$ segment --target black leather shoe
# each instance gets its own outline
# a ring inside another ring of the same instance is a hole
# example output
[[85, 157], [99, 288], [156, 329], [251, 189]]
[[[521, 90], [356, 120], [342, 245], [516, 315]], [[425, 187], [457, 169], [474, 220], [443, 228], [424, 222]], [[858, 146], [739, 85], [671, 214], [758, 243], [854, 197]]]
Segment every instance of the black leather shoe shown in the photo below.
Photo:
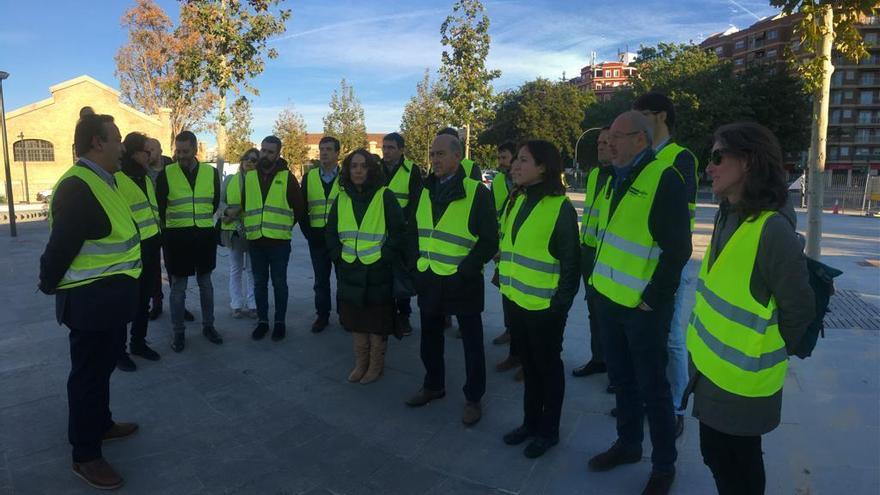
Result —
[[683, 415], [676, 415], [675, 434], [675, 438], [676, 438], [680, 437], [683, 433], [684, 425]]
[[642, 495], [666, 495], [669, 493], [675, 477], [675, 471], [674, 470], [670, 473], [665, 473], [654, 471], [653, 470], [647, 484], [643, 490]]
[[530, 437], [534, 436], [534, 432], [530, 429], [525, 426], [520, 426], [507, 433], [503, 436], [503, 440], [505, 444], [513, 446], [518, 445], [522, 443]]
[[155, 320], [160, 316], [162, 312], [162, 308], [161, 304], [153, 306], [149, 311], [148, 315], [148, 319], [152, 321]]
[[160, 355], [156, 351], [152, 349], [145, 343], [137, 344], [130, 345], [130, 353], [151, 361], [157, 361], [160, 359]]
[[185, 337], [184, 333], [174, 334], [173, 340], [171, 346], [173, 351], [178, 352], [178, 353], [183, 351], [185, 347]]
[[492, 342], [495, 345], [504, 345], [510, 343], [511, 338], [508, 328], [504, 332], [493, 339]]
[[551, 437], [538, 436], [528, 445], [527, 445], [523, 452], [526, 457], [532, 459], [542, 456], [545, 452], [558, 443], [558, 434]]
[[403, 336], [408, 336], [412, 334], [412, 327], [409, 320], [410, 316], [409, 314], [399, 314], [397, 317], [397, 321], [400, 332]]
[[212, 343], [217, 344], [223, 344], [223, 339], [213, 326], [204, 326], [202, 332], [205, 337]]
[[274, 325], [273, 331], [271, 337], [272, 341], [279, 341], [285, 338], [286, 333], [286, 329], [285, 324], [277, 321]]
[[405, 402], [407, 406], [414, 407], [420, 407], [425, 405], [434, 400], [445, 397], [445, 390], [434, 391], [422, 388], [418, 393]]
[[187, 321], [195, 321], [195, 317], [194, 316], [189, 310], [185, 309], [184, 310], [184, 320]]
[[605, 363], [601, 363], [590, 360], [589, 362], [582, 366], [574, 369], [571, 374], [575, 377], [584, 377], [596, 374], [608, 372]]
[[127, 372], [131, 372], [136, 371], [137, 367], [135, 363], [132, 360], [128, 353], [123, 353], [117, 360], [116, 368], [121, 371]]
[[610, 384], [609, 384], [606, 389], [606, 393], [611, 394], [616, 394], [616, 387]]
[[255, 328], [252, 333], [252, 340], [261, 340], [268, 333], [269, 329], [267, 322], [259, 322]]
[[319, 333], [326, 329], [329, 324], [329, 317], [323, 317], [319, 316], [313, 323], [311, 329], [312, 333]]
[[642, 456], [641, 446], [629, 448], [626, 448], [616, 441], [608, 450], [595, 456], [589, 460], [588, 465], [591, 470], [599, 472], [610, 470], [620, 465], [635, 463], [640, 461]]

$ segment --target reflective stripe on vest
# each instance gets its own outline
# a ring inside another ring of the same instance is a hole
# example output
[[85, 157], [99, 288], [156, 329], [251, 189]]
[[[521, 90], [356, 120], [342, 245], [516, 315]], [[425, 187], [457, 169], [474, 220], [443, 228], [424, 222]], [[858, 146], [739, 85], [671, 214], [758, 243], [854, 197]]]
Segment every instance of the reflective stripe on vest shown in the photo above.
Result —
[[[699, 174], [698, 176], [699, 163], [695, 155], [690, 150], [679, 145], [673, 142], [669, 142], [656, 154], [655, 159], [659, 161], [666, 161], [674, 165], [676, 159], [680, 153], [685, 152], [691, 154], [694, 162], [694, 172], [695, 190], [699, 184]], [[688, 199], [688, 204], [690, 215], [690, 224], [691, 232], [693, 232], [695, 225], [695, 217], [696, 209], [695, 196]]]
[[[227, 183], [225, 194], [226, 194], [225, 202], [228, 207], [236, 206], [241, 207], [241, 184], [240, 179], [243, 171], [239, 171], [230, 177]], [[223, 231], [235, 231], [241, 223], [241, 217], [238, 219], [228, 223], [221, 221], [220, 224]]]
[[373, 264], [381, 258], [381, 249], [386, 239], [386, 229], [384, 205], [384, 197], [385, 187], [381, 187], [375, 193], [359, 226], [356, 220], [351, 198], [344, 191], [340, 192], [337, 202], [338, 222], [337, 230], [339, 238], [342, 244], [342, 259], [348, 263], [353, 263], [357, 258], [364, 265]]
[[255, 170], [248, 171], [245, 176], [245, 204], [243, 221], [247, 240], [255, 240], [263, 237], [280, 240], [290, 240], [292, 236], [292, 229], [295, 224], [293, 210], [289, 207], [287, 195], [290, 170], [285, 169], [276, 173], [272, 180], [264, 203], [260, 181], [259, 172]]
[[526, 199], [525, 195], [520, 195], [516, 200], [504, 224], [500, 248], [499, 275], [501, 293], [522, 308], [535, 311], [549, 308], [551, 299], [558, 289], [560, 274], [559, 261], [549, 253], [549, 240], [556, 225], [562, 204], [568, 199], [565, 195], [543, 197], [529, 214], [518, 231], [514, 242], [512, 233], [515, 220]]
[[[603, 199], [598, 224], [598, 243], [593, 271], [589, 282], [597, 291], [616, 303], [629, 308], [636, 308], [641, 301], [642, 293], [650, 281], [657, 266], [661, 250], [651, 235], [648, 221], [661, 176], [666, 169], [672, 167], [671, 163], [654, 161], [644, 166], [621, 199], [613, 214], [609, 216], [611, 199]], [[610, 198], [612, 191], [612, 181], [608, 180], [600, 193], [603, 197]]]
[[145, 177], [146, 194], [130, 177], [120, 171], [114, 174], [119, 192], [128, 203], [139, 231], [140, 240], [151, 238], [159, 233], [159, 222], [157, 202], [153, 185], [149, 178]]
[[169, 191], [165, 219], [167, 229], [192, 227], [209, 228], [213, 226], [214, 201], [214, 185], [213, 168], [209, 165], [201, 163], [197, 164], [197, 172], [194, 190], [178, 163], [172, 163], [165, 168]]
[[503, 210], [508, 199], [510, 192], [507, 183], [507, 174], [503, 172], [498, 172], [493, 179], [491, 187], [497, 216], [499, 217], [503, 214]]
[[332, 205], [339, 193], [339, 181], [338, 173], [334, 179], [328, 196], [325, 196], [325, 191], [320, 173], [320, 165], [309, 171], [306, 178], [307, 184], [307, 206], [310, 226], [316, 228], [322, 228], [326, 226], [327, 219]]
[[468, 178], [463, 178], [465, 197], [451, 202], [435, 226], [433, 219], [433, 208], [428, 189], [422, 190], [416, 213], [416, 218], [419, 240], [419, 257], [417, 267], [421, 273], [429, 269], [437, 275], [448, 276], [457, 272], [458, 266], [475, 244], [477, 239], [470, 231], [468, 225], [471, 211], [479, 182]]
[[581, 219], [581, 241], [582, 245], [595, 248], [598, 244], [598, 228], [599, 218], [604, 202], [604, 195], [597, 195], [598, 181], [600, 171], [600, 167], [596, 167], [590, 171], [586, 181], [583, 211]]
[[[116, 275], [125, 275], [137, 279], [141, 273], [140, 237], [129, 204], [119, 191], [108, 184], [88, 168], [74, 165], [59, 180], [54, 189], [57, 190], [60, 183], [69, 177], [77, 177], [85, 183], [97, 200], [110, 221], [110, 232], [105, 238], [94, 240], [86, 240], [58, 284], [57, 289], [68, 289], [89, 284], [97, 280]], [[53, 222], [50, 205], [49, 225], [51, 230]]]
[[755, 300], [751, 292], [751, 280], [760, 239], [765, 223], [775, 212], [765, 211], [755, 221], [748, 221], [739, 226], [711, 267], [709, 258], [713, 247], [708, 247], [701, 266], [694, 309], [689, 322], [686, 343], [694, 364], [701, 373], [719, 387], [731, 393], [747, 397], [767, 397], [782, 389], [788, 363], [786, 348], [780, 333], [775, 299], [772, 295], [766, 307]]
[[405, 208], [409, 202], [409, 185], [412, 172], [415, 165], [409, 159], [404, 159], [403, 163], [397, 169], [388, 184], [388, 188], [393, 192], [401, 208]]

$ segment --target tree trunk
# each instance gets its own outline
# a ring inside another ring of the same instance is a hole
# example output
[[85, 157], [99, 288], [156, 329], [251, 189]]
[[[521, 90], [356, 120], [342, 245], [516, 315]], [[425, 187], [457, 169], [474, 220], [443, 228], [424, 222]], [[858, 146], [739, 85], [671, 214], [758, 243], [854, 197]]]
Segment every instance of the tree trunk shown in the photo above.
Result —
[[470, 124], [466, 124], [464, 127], [465, 133], [464, 154], [464, 158], [469, 159], [470, 157]]
[[825, 166], [828, 119], [831, 79], [834, 69], [831, 59], [834, 36], [833, 19], [833, 8], [829, 3], [821, 7], [821, 16], [817, 17], [821, 25], [822, 36], [820, 49], [816, 56], [823, 60], [823, 67], [821, 85], [815, 92], [813, 96], [813, 121], [811, 143], [809, 154], [809, 186], [807, 206], [808, 217], [806, 251], [808, 257], [819, 260], [821, 255], [822, 216], [825, 184]]
[[226, 112], [226, 96], [224, 91], [222, 91], [219, 99], [218, 118], [218, 122], [216, 131], [217, 149], [216, 167], [222, 181], [225, 160], [225, 156], [227, 140], [225, 110]]

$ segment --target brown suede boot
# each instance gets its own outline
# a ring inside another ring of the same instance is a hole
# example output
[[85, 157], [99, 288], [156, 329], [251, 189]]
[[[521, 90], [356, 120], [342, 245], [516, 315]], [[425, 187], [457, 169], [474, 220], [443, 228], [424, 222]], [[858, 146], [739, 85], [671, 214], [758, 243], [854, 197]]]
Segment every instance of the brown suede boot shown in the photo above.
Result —
[[369, 336], [370, 343], [369, 356], [369, 367], [366, 373], [359, 382], [362, 384], [368, 384], [377, 381], [382, 375], [384, 371], [384, 358], [387, 346], [387, 337], [379, 335], [371, 334]]
[[368, 334], [357, 332], [352, 332], [353, 344], [355, 359], [355, 363], [354, 368], [348, 377], [348, 381], [352, 383], [359, 382], [366, 372], [369, 364], [370, 344], [370, 339]]
[[122, 478], [104, 458], [100, 458], [95, 460], [87, 462], [79, 463], [74, 462], [72, 466], [73, 472], [91, 486], [98, 489], [105, 490], [111, 490], [119, 488], [124, 482]]

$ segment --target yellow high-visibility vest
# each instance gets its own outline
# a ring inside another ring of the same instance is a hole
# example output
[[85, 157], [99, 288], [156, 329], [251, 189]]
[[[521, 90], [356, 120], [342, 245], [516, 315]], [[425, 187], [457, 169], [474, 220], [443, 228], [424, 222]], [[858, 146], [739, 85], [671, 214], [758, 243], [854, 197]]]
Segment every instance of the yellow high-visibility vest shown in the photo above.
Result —
[[423, 188], [416, 213], [416, 218], [419, 240], [419, 256], [416, 266], [421, 273], [429, 269], [437, 275], [448, 276], [457, 272], [459, 265], [476, 243], [477, 237], [470, 232], [468, 224], [477, 188], [481, 184], [473, 179], [463, 178], [465, 197], [451, 202], [435, 225], [433, 219], [433, 208], [428, 190]]
[[125, 173], [119, 171], [114, 174], [118, 190], [126, 200], [130, 208], [138, 229], [141, 240], [149, 239], [159, 234], [159, 218], [158, 207], [153, 184], [149, 178], [145, 178], [146, 193]]
[[257, 169], [248, 171], [245, 176], [245, 193], [244, 226], [247, 240], [255, 240], [263, 237], [281, 240], [290, 240], [292, 236], [292, 229], [295, 223], [293, 209], [289, 206], [287, 197], [288, 185], [290, 171], [285, 169], [275, 173], [264, 203]]
[[338, 236], [342, 244], [341, 258], [348, 263], [353, 263], [356, 259], [365, 265], [373, 264], [381, 258], [381, 251], [386, 239], [386, 229], [384, 203], [384, 197], [385, 187], [381, 187], [375, 193], [360, 224], [357, 223], [351, 198], [345, 191], [341, 191], [337, 200]]
[[214, 185], [213, 168], [209, 165], [201, 163], [197, 164], [197, 173], [195, 183], [195, 189], [191, 187], [179, 163], [172, 163], [167, 166], [165, 170], [169, 191], [165, 219], [167, 229], [194, 227], [205, 228], [213, 227], [214, 197]]

